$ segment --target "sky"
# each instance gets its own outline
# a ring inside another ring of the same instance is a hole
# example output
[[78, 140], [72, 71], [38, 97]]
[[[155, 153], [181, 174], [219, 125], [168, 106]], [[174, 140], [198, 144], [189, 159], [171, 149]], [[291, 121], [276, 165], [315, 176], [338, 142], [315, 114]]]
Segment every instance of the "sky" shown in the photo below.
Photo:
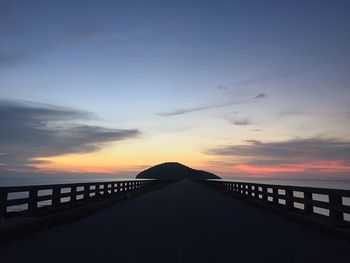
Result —
[[231, 1], [227, 0], [197, 1], [34, 1], [0, 0], [0, 172], [38, 174], [59, 173], [133, 175], [147, 167], [167, 161], [176, 161], [198, 169], [208, 170], [223, 177], [300, 178], [350, 178], [350, 2], [337, 0], [270, 1]]

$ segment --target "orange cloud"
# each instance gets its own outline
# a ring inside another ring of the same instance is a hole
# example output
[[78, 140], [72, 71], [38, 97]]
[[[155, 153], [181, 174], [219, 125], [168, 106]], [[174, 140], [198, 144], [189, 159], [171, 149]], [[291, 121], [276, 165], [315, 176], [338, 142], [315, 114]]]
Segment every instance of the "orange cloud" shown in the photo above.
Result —
[[343, 161], [315, 161], [313, 162], [293, 164], [287, 164], [272, 166], [255, 166], [243, 164], [235, 166], [235, 170], [236, 169], [243, 172], [251, 174], [263, 175], [279, 173], [302, 173], [312, 171], [316, 171], [321, 173], [325, 172], [329, 173], [333, 172], [338, 173], [345, 173], [350, 172], [350, 166]]

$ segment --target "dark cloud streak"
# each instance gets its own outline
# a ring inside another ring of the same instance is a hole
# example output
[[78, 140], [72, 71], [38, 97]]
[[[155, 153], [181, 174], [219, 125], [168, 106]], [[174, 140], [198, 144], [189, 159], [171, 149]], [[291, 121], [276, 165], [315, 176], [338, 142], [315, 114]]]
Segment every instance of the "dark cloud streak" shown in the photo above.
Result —
[[204, 106], [189, 108], [185, 109], [181, 109], [167, 112], [163, 112], [157, 113], [158, 115], [168, 117], [168, 116], [181, 115], [194, 112], [206, 110], [210, 109], [221, 108], [234, 105], [241, 104], [245, 102], [233, 101], [231, 102], [221, 104]]
[[231, 145], [209, 149], [205, 153], [210, 155], [223, 156], [232, 156], [250, 158], [251, 160], [250, 165], [272, 165], [279, 164], [279, 165], [295, 163], [301, 163], [317, 161], [342, 161], [350, 165], [350, 142], [346, 141], [340, 141], [335, 139], [317, 138], [309, 138], [307, 139], [297, 139], [285, 141], [264, 143], [259, 141], [251, 140], [246, 141], [250, 144], [242, 145]]
[[253, 98], [255, 99], [260, 99], [265, 98], [268, 96], [264, 93], [262, 93], [258, 94], [258, 95]]
[[249, 78], [245, 80], [236, 82], [235, 81], [234, 86], [238, 87], [239, 86], [246, 86], [254, 84], [262, 83], [276, 80], [281, 79], [289, 78], [295, 74], [294, 72], [281, 72], [279, 73], [278, 73], [262, 76], [255, 77]]
[[250, 120], [247, 118], [242, 118], [244, 119], [240, 119], [234, 120], [233, 119], [232, 124], [240, 126], [245, 126], [250, 125], [252, 124]]
[[112, 129], [103, 127], [80, 124], [75, 123], [91, 119], [94, 116], [90, 113], [73, 109], [34, 103], [11, 101], [0, 101], [0, 144], [1, 150], [0, 161], [6, 168], [13, 168], [31, 165], [35, 163], [34, 158], [43, 157], [47, 157], [71, 153], [83, 153], [95, 151], [99, 149], [104, 145], [111, 142], [136, 137], [140, 132], [136, 129]]
[[[251, 102], [251, 100], [247, 100], [245, 101], [232, 101], [220, 104], [212, 105], [207, 105], [189, 108], [184, 109], [172, 110], [174, 111], [161, 112], [157, 113], [157, 115], [167, 117], [171, 116], [187, 114], [189, 113], [201, 111], [218, 108], [222, 108], [235, 105], [243, 104]], [[267, 97], [265, 93], [261, 93], [257, 95], [252, 99], [258, 99]], [[246, 125], [250, 123], [244, 124], [245, 123], [236, 125]]]

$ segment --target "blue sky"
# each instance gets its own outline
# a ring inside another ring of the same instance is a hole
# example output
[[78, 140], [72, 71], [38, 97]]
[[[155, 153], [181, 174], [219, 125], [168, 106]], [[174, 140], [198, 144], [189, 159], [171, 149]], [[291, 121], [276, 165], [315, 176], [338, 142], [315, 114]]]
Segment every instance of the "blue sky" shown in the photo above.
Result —
[[[134, 165], [150, 165], [172, 158], [186, 162], [200, 168], [207, 168], [222, 173], [237, 173], [236, 166], [253, 157], [239, 158], [209, 154], [213, 149], [245, 145], [254, 140], [266, 143], [283, 143], [287, 141], [320, 139], [319, 144], [331, 141], [349, 142], [350, 96], [349, 76], [350, 62], [350, 1], [6, 1], [0, 0], [0, 98], [7, 106], [9, 101], [19, 106], [30, 102], [33, 107], [56, 107], [87, 112], [95, 117], [60, 121], [62, 126], [82, 125], [121, 130], [137, 130], [139, 135], [122, 141], [109, 139], [111, 155], [129, 152], [129, 160], [134, 149], [141, 153]], [[96, 142], [104, 145], [85, 151], [60, 152], [59, 156], [67, 154], [92, 154], [104, 156], [106, 139]], [[31, 155], [30, 159], [43, 158], [57, 169], [61, 167], [59, 161], [51, 158], [55, 156], [48, 146], [47, 153], [40, 150], [40, 155]], [[122, 161], [109, 169], [119, 171], [132, 166], [131, 161]], [[40, 121], [39, 129], [58, 123], [56, 119]], [[146, 158], [151, 147], [159, 154]], [[43, 169], [27, 161], [23, 165]], [[342, 155], [342, 166], [350, 167]], [[10, 150], [11, 154], [21, 155], [19, 151]], [[12, 168], [3, 161], [3, 167]], [[99, 168], [106, 166], [102, 161]]]

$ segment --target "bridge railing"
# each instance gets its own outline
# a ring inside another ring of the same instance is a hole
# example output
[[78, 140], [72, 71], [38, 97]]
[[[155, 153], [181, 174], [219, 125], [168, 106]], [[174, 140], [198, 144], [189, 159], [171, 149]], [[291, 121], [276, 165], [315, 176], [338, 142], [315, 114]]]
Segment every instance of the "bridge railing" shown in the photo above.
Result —
[[259, 201], [286, 209], [293, 210], [300, 210], [306, 213], [314, 213], [329, 217], [332, 221], [342, 222], [350, 220], [350, 190], [345, 190], [321, 188], [294, 186], [265, 184], [242, 182], [223, 181], [215, 180], [206, 180], [205, 183], [215, 187], [235, 194], [243, 198], [247, 198]]
[[122, 194], [131, 192], [157, 183], [157, 180], [133, 180], [129, 181], [119, 181], [97, 182], [66, 184], [37, 185], [29, 186], [0, 187], [0, 218], [2, 218], [18, 213], [36, 212], [43, 208], [56, 207], [73, 204], [77, 202], [92, 200], [100, 198], [107, 198]]

